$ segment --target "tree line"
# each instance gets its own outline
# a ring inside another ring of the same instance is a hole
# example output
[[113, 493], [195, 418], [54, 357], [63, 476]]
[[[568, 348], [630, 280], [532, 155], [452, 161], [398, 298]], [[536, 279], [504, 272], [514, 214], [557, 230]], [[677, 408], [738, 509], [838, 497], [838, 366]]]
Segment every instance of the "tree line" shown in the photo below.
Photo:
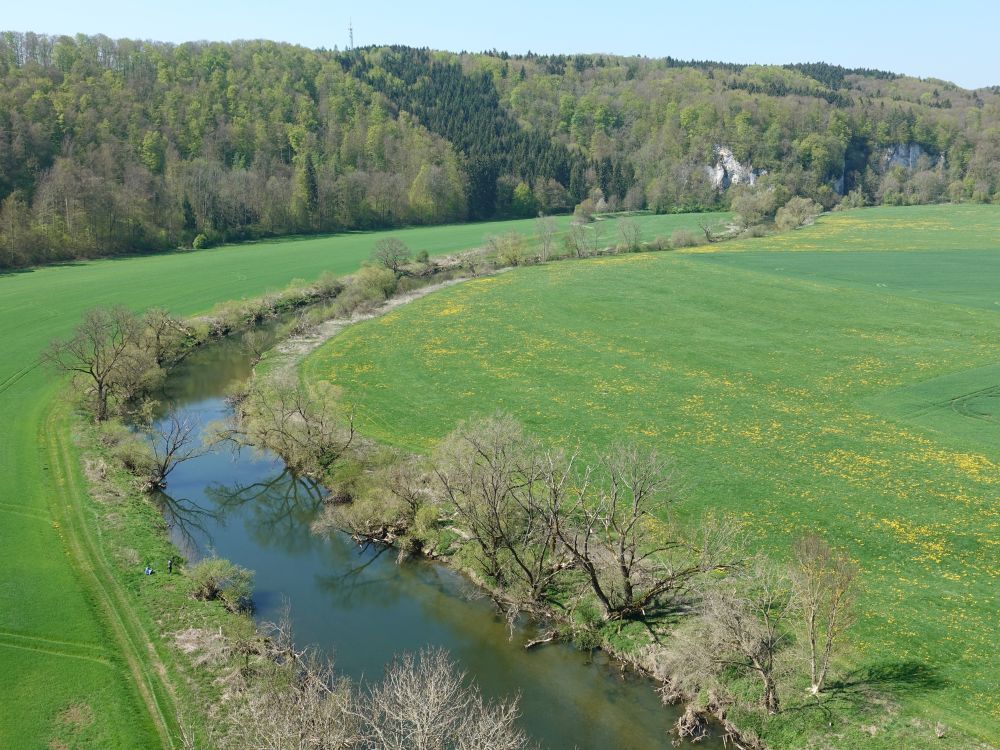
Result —
[[[579, 452], [547, 448], [507, 414], [462, 423], [426, 457], [407, 456], [373, 446], [358, 438], [334, 392], [313, 390], [294, 380], [250, 383], [243, 390], [227, 437], [251, 445], [283, 451], [332, 491], [325, 526], [350, 532], [358, 540], [396, 545], [402, 553], [447, 557], [473, 575], [511, 622], [526, 613], [550, 628], [540, 642], [561, 638], [592, 648], [621, 637], [622, 627], [638, 622], [669, 637], [648, 665], [680, 695], [714, 694], [722, 704], [780, 713], [782, 692], [803, 679], [814, 696], [824, 691], [836, 652], [852, 620], [858, 570], [848, 556], [813, 534], [798, 539], [791, 564], [783, 564], [751, 550], [735, 524], [707, 513], [688, 523], [672, 519], [672, 509], [684, 492], [680, 472], [668, 459], [630, 443], [617, 443], [587, 462]], [[683, 730], [695, 734], [705, 729], [698, 720]], [[324, 439], [309, 442], [307, 423]], [[322, 425], [340, 424], [334, 433]]]
[[[733, 196], [711, 184], [706, 167], [714, 163], [716, 146], [727, 146], [742, 164], [769, 172], [761, 184], [832, 207], [847, 192], [859, 204], [994, 200], [1000, 189], [1000, 97], [993, 90], [966, 91], [947, 83], [819, 64], [778, 67], [591, 55], [556, 56], [448, 53], [399, 47], [320, 51], [264, 41], [173, 45], [93, 36], [60, 37], [4, 32], [0, 45], [0, 267], [13, 267], [70, 259], [188, 247], [257, 237], [524, 216], [567, 211], [598, 192], [608, 209], [697, 210], [726, 207]], [[918, 164], [892, 167], [887, 155], [893, 147], [913, 144], [921, 148]]]

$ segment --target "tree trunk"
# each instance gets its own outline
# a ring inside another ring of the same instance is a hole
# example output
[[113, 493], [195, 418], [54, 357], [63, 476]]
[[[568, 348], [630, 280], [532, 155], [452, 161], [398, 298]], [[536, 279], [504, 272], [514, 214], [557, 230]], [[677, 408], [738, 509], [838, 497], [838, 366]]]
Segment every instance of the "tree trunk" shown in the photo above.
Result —
[[767, 672], [763, 673], [764, 689], [764, 705], [768, 713], [773, 715], [779, 713], [780, 709], [780, 705], [776, 686], [773, 677]]
[[98, 384], [96, 390], [97, 409], [96, 410], [95, 421], [99, 423], [106, 421], [108, 411], [107, 402], [108, 398], [107, 393], [107, 388], [102, 384]]

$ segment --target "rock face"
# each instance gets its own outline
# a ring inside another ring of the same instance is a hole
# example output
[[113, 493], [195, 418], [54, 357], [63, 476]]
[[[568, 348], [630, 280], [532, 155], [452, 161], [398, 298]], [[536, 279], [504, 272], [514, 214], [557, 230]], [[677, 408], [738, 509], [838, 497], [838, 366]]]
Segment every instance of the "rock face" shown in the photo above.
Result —
[[916, 170], [919, 158], [927, 154], [921, 146], [915, 143], [907, 143], [905, 144], [897, 144], [887, 149], [884, 153], [882, 159], [885, 171], [897, 166], [899, 166], [909, 171]]
[[839, 177], [835, 179], [833, 184], [833, 188], [836, 194], [841, 196], [845, 194], [846, 174], [846, 167], [841, 173]]
[[714, 149], [716, 160], [714, 166], [706, 167], [712, 184], [716, 190], [726, 189], [733, 185], [746, 184], [752, 186], [756, 183], [757, 178], [767, 173], [766, 170], [756, 170], [750, 165], [744, 166], [737, 160], [730, 149], [717, 144]]

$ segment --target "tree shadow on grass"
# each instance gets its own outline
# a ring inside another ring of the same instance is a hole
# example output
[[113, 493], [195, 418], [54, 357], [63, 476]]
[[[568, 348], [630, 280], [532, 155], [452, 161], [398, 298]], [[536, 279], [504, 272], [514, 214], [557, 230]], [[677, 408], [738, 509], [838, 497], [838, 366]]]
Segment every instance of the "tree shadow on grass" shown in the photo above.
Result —
[[830, 681], [827, 689], [831, 692], [848, 692], [862, 690], [874, 690], [898, 696], [927, 692], [944, 688], [949, 684], [934, 666], [912, 660], [893, 662], [884, 662], [864, 667], [848, 673], [838, 680]]
[[887, 661], [859, 668], [827, 683], [821, 695], [789, 708], [793, 711], [807, 711], [811, 709], [819, 709], [831, 723], [835, 716], [861, 715], [866, 716], [894, 711], [894, 705], [901, 697], [939, 690], [947, 686], [948, 682], [934, 666], [912, 660], [902, 661]]

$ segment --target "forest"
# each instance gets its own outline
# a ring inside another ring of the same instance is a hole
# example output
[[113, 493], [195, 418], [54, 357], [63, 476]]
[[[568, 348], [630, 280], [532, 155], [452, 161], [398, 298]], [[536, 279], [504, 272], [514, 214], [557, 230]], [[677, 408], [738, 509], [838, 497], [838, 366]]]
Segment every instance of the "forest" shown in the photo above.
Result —
[[588, 198], [598, 210], [700, 211], [727, 208], [748, 180], [712, 180], [724, 148], [760, 190], [776, 191], [775, 206], [798, 194], [823, 206], [997, 201], [1000, 197], [1000, 89], [963, 90], [950, 82], [820, 64], [765, 66], [598, 55], [510, 55], [504, 52], [451, 53], [401, 47], [319, 50], [265, 41], [170, 44], [79, 35], [70, 38], [4, 31], [0, 40], [0, 269], [86, 258], [206, 246], [255, 238], [567, 213]]

